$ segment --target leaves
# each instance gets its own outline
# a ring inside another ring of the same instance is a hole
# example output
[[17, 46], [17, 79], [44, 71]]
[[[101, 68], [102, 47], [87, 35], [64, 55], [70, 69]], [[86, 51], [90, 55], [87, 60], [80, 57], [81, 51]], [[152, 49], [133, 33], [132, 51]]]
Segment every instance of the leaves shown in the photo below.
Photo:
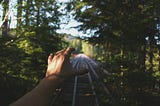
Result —
[[[111, 70], [112, 73], [118, 76], [111, 76], [108, 78], [115, 79], [119, 79], [110, 82], [108, 79], [110, 88], [121, 105], [134, 105], [145, 104], [145, 102], [136, 98], [141, 98], [138, 93], [143, 94], [142, 98], [149, 94], [146, 93], [152, 93], [152, 90], [155, 89], [154, 86], [158, 86], [157, 81], [159, 81], [158, 74], [160, 67], [160, 62], [158, 62], [160, 56], [159, 53], [160, 50], [156, 40], [160, 38], [159, 33], [160, 29], [156, 26], [160, 24], [159, 16], [160, 17], [159, 11], [160, 9], [160, 1], [158, 0], [107, 0], [71, 0], [72, 6], [72, 11], [75, 12], [74, 16], [77, 21], [83, 23], [79, 26], [79, 30], [86, 32], [88, 30], [94, 31], [90, 38], [88, 38], [90, 42], [94, 45], [98, 45], [98, 49], [94, 51], [94, 56], [104, 62], [106, 68]], [[153, 93], [152, 96], [156, 96]]]
[[[61, 47], [65, 44], [60, 35], [56, 33], [56, 29], [59, 28], [60, 21], [59, 18], [61, 15], [59, 11], [58, 12], [59, 7], [55, 1], [56, 0], [43, 0], [45, 1], [37, 0], [21, 0], [17, 6], [17, 18], [24, 17], [22, 20], [22, 18], [17, 21], [18, 23], [17, 28], [11, 30], [9, 31], [13, 34], [17, 34], [16, 35], [10, 36], [7, 38], [3, 38], [3, 36], [0, 40], [0, 71], [0, 81], [2, 82], [0, 85], [0, 93], [3, 94], [4, 91], [4, 95], [1, 95], [0, 94], [0, 98], [4, 98], [4, 101], [0, 101], [2, 105], [7, 105], [9, 104], [21, 96], [26, 92], [27, 92], [38, 82], [44, 77], [46, 69], [47, 60], [49, 53], [54, 53], [59, 50], [63, 48]], [[16, 29], [16, 33], [12, 32]], [[11, 95], [9, 96], [4, 96], [6, 95]], [[20, 4], [22, 3], [23, 5]], [[19, 91], [18, 93], [16, 92]]]

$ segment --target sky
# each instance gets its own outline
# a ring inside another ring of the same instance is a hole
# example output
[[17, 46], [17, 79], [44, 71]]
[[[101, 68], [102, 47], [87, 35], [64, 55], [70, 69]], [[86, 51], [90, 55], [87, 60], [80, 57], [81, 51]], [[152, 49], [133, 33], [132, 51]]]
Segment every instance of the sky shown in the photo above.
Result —
[[[74, 28], [72, 28], [79, 25], [82, 23], [78, 23], [76, 20], [75, 21], [71, 15], [70, 19], [66, 19], [69, 20], [68, 24], [62, 24], [60, 25], [60, 29], [57, 30], [57, 33], [63, 33], [70, 34], [74, 36], [90, 36], [86, 34], [85, 35], [82, 31], [78, 31], [78, 29]], [[16, 18], [16, 9], [14, 9], [15, 3], [16, 5], [16, 0], [9, 0], [11, 1], [10, 4], [11, 2], [10, 7], [9, 17], [11, 17], [11, 28], [15, 28], [16, 26], [16, 21], [17, 23]], [[2, 24], [2, 17], [3, 13], [2, 11], [3, 9], [1, 5], [0, 6], [0, 27]], [[65, 3], [66, 2], [70, 0], [56, 0], [59, 2]], [[63, 6], [60, 8], [64, 8]], [[61, 19], [62, 21], [64, 20], [62, 19]], [[66, 18], [65, 16], [64, 18]]]
[[[14, 8], [15, 5], [17, 0], [10, 0], [10, 4], [9, 9], [10, 9], [9, 14], [9, 18], [10, 16], [12, 21], [11, 22], [11, 28], [15, 28], [16, 26], [16, 10]], [[3, 11], [2, 5], [0, 3], [0, 27], [2, 25], [2, 21]]]

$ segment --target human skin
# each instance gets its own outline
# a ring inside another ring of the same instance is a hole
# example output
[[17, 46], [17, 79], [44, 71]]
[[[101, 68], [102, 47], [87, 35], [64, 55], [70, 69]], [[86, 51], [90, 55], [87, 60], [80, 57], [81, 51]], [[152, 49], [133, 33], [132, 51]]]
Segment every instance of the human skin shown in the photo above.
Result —
[[38, 85], [29, 92], [22, 97], [13, 103], [9, 105], [12, 106], [49, 106], [51, 101], [52, 94], [54, 93], [56, 89], [61, 83], [69, 78], [73, 77], [77, 75], [81, 75], [86, 73], [89, 71], [87, 70], [75, 71], [70, 62], [70, 58], [69, 60], [71, 53], [75, 50], [72, 48], [66, 48], [68, 49], [64, 49], [60, 51], [58, 51], [53, 57], [53, 54], [50, 54], [48, 58], [48, 66], [46, 72], [46, 76], [40, 81]]

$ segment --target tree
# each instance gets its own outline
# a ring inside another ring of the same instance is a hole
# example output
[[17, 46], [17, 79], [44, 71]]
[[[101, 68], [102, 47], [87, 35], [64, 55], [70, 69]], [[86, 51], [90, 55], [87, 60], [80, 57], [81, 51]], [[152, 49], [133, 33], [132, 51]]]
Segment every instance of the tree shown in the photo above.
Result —
[[17, 0], [17, 28], [19, 29], [21, 27], [22, 21], [22, 5], [23, 1], [21, 0]]
[[[7, 105], [15, 100], [21, 96], [26, 92], [31, 89], [33, 85], [34, 85], [41, 79], [44, 74], [44, 73], [46, 66], [46, 60], [49, 54], [50, 53], [54, 53], [62, 48], [64, 44], [64, 42], [62, 38], [59, 34], [56, 33], [57, 28], [59, 28], [60, 21], [58, 17], [62, 14], [58, 11], [59, 7], [56, 2], [55, 0], [18, 0], [17, 3], [17, 34], [14, 38], [6, 39], [0, 39], [0, 67], [1, 65], [0, 70], [4, 70], [0, 72], [0, 82], [1, 80], [0, 89], [0, 94], [1, 92], [0, 98], [2, 98], [5, 100], [0, 101], [2, 105]], [[17, 90], [19, 91], [17, 94]]]
[[[155, 19], [159, 19], [160, 15], [160, 1], [158, 0], [101, 0], [72, 0], [68, 4], [67, 9], [72, 12], [74, 16], [77, 21], [83, 23], [78, 28], [83, 31], [92, 30], [95, 32], [89, 40], [91, 42], [95, 44], [97, 43], [103, 45], [105, 51], [110, 55], [103, 58], [111, 57], [110, 61], [107, 61], [106, 64], [109, 62], [113, 72], [114, 72], [118, 75], [119, 81], [115, 82], [118, 87], [118, 91], [121, 92], [120, 89], [123, 89], [122, 93], [118, 96], [123, 97], [130, 96], [124, 101], [119, 102], [130, 102], [133, 100], [132, 95], [134, 96], [138, 90], [142, 91], [145, 89], [154, 89], [153, 87], [155, 83], [155, 79], [152, 75], [155, 71], [154, 67], [156, 64], [154, 55], [157, 51], [158, 43], [155, 38], [159, 39], [159, 35], [157, 35], [158, 31], [156, 25], [157, 27], [157, 22], [155, 22]], [[137, 79], [143, 79], [136, 84]], [[127, 92], [128, 94], [126, 96], [126, 89], [132, 90]], [[128, 76], [132, 76], [131, 80]], [[149, 80], [143, 80], [147, 78]], [[132, 94], [133, 91], [135, 94]], [[113, 79], [116, 77], [112, 77]], [[136, 102], [135, 96], [135, 103]]]
[[8, 35], [8, 21], [9, 7], [9, 0], [4, 0], [3, 5], [3, 14], [2, 23], [3, 21], [2, 26], [2, 37], [7, 37]]

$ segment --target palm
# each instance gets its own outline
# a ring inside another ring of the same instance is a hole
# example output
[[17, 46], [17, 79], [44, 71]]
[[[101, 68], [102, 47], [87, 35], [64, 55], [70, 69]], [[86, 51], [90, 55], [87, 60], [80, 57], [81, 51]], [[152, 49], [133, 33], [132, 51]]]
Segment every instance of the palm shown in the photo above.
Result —
[[69, 49], [59, 51], [59, 53], [58, 51], [54, 57], [53, 58], [53, 54], [49, 54], [51, 55], [48, 57], [48, 66], [47, 68], [46, 77], [52, 76], [56, 76], [54, 75], [58, 76], [62, 79], [64, 79], [64, 80], [68, 78], [76, 75], [80, 75], [88, 72], [88, 70], [84, 70], [86, 69], [77, 72], [77, 71], [74, 70], [70, 62], [69, 58], [71, 54], [71, 52], [75, 49], [71, 48], [67, 48]]

